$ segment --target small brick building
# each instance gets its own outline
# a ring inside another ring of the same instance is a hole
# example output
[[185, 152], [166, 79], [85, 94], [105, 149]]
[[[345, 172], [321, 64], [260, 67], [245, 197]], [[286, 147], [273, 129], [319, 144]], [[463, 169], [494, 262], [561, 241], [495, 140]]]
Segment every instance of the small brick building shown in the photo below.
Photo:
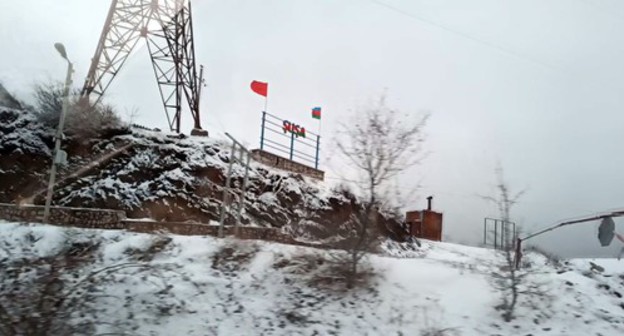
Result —
[[406, 214], [406, 228], [410, 235], [420, 238], [437, 241], [442, 241], [442, 230], [443, 214], [432, 210], [432, 196], [427, 197], [428, 205], [426, 210], [414, 211], [408, 211]]

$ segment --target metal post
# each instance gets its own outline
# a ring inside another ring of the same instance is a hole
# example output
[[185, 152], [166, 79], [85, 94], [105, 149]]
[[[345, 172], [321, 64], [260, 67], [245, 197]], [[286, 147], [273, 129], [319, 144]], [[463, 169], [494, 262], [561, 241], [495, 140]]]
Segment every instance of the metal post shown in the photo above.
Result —
[[497, 232], [498, 224], [498, 220], [495, 219], [494, 222], [495, 227], [494, 230], [494, 247], [495, 251], [497, 249], [498, 237]]
[[244, 206], [246, 188], [248, 181], [249, 170], [250, 156], [248, 152], [247, 154], [245, 166], [245, 174], [242, 186], [242, 190], [240, 198], [240, 204], [238, 209], [237, 218], [235, 224], [235, 235], [238, 236], [239, 234], [239, 228], [241, 220], [242, 214], [242, 210]]
[[316, 151], [315, 168], [316, 169], [318, 169], [319, 161], [319, 157], [320, 139], [320, 135], [317, 135]]
[[73, 72], [73, 64], [68, 61], [68, 65], [63, 95], [63, 104], [61, 113], [59, 118], [59, 122], [55, 138], [55, 146], [52, 155], [52, 161], [45, 204], [43, 218], [43, 222], [47, 222], [49, 218], [51, 202], [52, 202], [54, 185], [56, 176], [57, 164], [57, 160], [60, 149], [63, 136], [63, 131], [65, 119], [67, 113], [69, 102], [69, 91], [72, 84], [71, 76]]
[[295, 137], [294, 132], [291, 132], [291, 137], [290, 154], [290, 159], [292, 162], [293, 158], [294, 146], [294, 141]]
[[505, 222], [501, 220], [500, 235], [500, 249], [504, 250], [505, 248], [505, 243], [504, 239], [505, 233]]
[[484, 218], [484, 222], [483, 237], [484, 246], [487, 248], [487, 218]]
[[[99, 81], [96, 77], [99, 75], [95, 74], [98, 70], [99, 61], [103, 52], [104, 52], [106, 40], [112, 26], [113, 17], [115, 16], [118, 0], [113, 0], [106, 18], [103, 30], [100, 37], [94, 56], [92, 57], [90, 66], [81, 94], [82, 97], [88, 96], [95, 88]], [[128, 52], [129, 55], [132, 48]], [[100, 92], [100, 96], [104, 93]], [[114, 65], [114, 62], [110, 63]]]
[[226, 180], [226, 184], [224, 190], [224, 194], [222, 204], [222, 209], [220, 218], [220, 222], [218, 234], [220, 238], [224, 238], [224, 225], [225, 217], [229, 200], [229, 190], [230, 186], [234, 160], [235, 160], [235, 154], [236, 142], [233, 142], [230, 155], [230, 160]]
[[266, 111], [263, 111], [262, 114], [261, 135], [260, 144], [260, 149], [263, 150], [264, 139], [265, 125], [266, 115]]
[[506, 250], [508, 244], [507, 243], [507, 236], [506, 238], [507, 232], [507, 222], [503, 220], [501, 222], [501, 248], [504, 250]]
[[521, 261], [522, 255], [521, 246], [522, 240], [519, 238], [517, 238], [516, 242], [515, 261], [515, 266], [517, 270], [518, 268], [519, 270]]

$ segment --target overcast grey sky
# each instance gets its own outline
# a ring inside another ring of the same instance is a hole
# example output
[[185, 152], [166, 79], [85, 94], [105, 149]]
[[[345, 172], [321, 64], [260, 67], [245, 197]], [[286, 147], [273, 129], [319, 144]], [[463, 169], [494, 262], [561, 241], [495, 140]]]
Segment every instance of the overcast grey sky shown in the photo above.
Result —
[[[254, 146], [258, 145], [262, 99], [249, 90], [250, 80], [269, 81], [269, 111], [315, 129], [317, 123], [310, 118], [310, 108], [319, 104], [323, 109], [323, 166], [331, 179], [346, 169], [334, 158], [330, 140], [337, 124], [386, 89], [390, 105], [408, 113], [431, 112], [427, 142], [428, 158], [402, 181], [405, 185], [421, 182], [420, 201], [411, 208], [422, 209], [426, 195], [435, 195], [434, 207], [445, 214], [445, 234], [457, 241], [476, 243], [481, 239], [483, 217], [496, 215], [496, 209], [476, 195], [494, 193], [494, 168], [499, 160], [513, 189], [529, 188], [512, 215], [529, 232], [562, 219], [624, 206], [623, 129], [624, 49], [624, 4], [616, 0], [476, 0], [472, 1], [450, 0], [264, 0], [193, 0], [197, 60], [205, 66], [207, 85], [202, 98], [202, 123], [216, 137], [226, 131]], [[75, 85], [81, 87], [109, 6], [109, 0], [5, 0], [0, 2], [0, 80], [23, 100], [28, 100], [33, 82], [64, 78], [65, 65], [53, 48], [53, 42], [62, 41], [76, 66]], [[137, 49], [110, 89], [107, 97], [122, 113], [138, 107], [138, 123], [166, 129], [165, 119], [146, 48]], [[538, 241], [562, 254], [616, 255], [618, 241], [608, 249], [600, 248], [596, 238], [596, 222], [552, 233]], [[187, 133], [192, 123], [187, 113], [183, 117]], [[624, 231], [624, 220], [615, 223]]]

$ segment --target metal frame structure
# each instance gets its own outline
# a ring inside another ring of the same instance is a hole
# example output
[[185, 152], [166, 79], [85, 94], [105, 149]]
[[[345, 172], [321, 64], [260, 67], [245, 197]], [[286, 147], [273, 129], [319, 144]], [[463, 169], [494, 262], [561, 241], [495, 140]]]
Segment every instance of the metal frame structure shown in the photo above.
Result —
[[[313, 166], [317, 170], [319, 166], [320, 142], [320, 135], [306, 131], [306, 138], [299, 138], [292, 132], [289, 134], [283, 131], [282, 119], [263, 110], [261, 128], [260, 149], [270, 148], [282, 154], [286, 154], [291, 161], [298, 159], [307, 165]], [[303, 145], [308, 151], [294, 148], [296, 144]], [[290, 145], [286, 145], [279, 141], [279, 139], [287, 139]], [[313, 155], [308, 152], [314, 151]]]
[[500, 219], [488, 218], [484, 218], [483, 240], [484, 246], [493, 248], [499, 250], [511, 250], [516, 242], [517, 236], [516, 224], [513, 222], [505, 221]]
[[603, 213], [575, 219], [564, 221], [536, 232], [528, 235], [522, 238], [518, 237], [516, 240], [515, 249], [516, 247], [515, 258], [515, 265], [518, 270], [520, 267], [522, 256], [522, 243], [527, 240], [559, 228], [570, 225], [589, 222], [603, 219], [607, 218], [624, 217], [624, 210], [617, 210], [615, 211], [610, 211]]
[[199, 105], [203, 75], [203, 68], [197, 75], [193, 33], [192, 13], [190, 0], [112, 0], [104, 26], [81, 93], [82, 97], [93, 99], [94, 103], [98, 103], [135, 48], [141, 38], [146, 38], [150, 56], [170, 130], [179, 133], [180, 129], [182, 108], [182, 96], [186, 98], [190, 112], [194, 120], [194, 129], [201, 130]]
[[[235, 235], [238, 236], [242, 213], [244, 206], [245, 196], [249, 173], [250, 166], [251, 152], [247, 149], [239, 142], [228, 133], [225, 133], [227, 137], [232, 140], [232, 146], [230, 152], [228, 170], [224, 187], [220, 218], [219, 229], [218, 234], [220, 238], [224, 237], [224, 228], [226, 216], [231, 210], [232, 203], [230, 199], [232, 193], [237, 200], [234, 210], [236, 211], [235, 218]], [[245, 172], [243, 182], [240, 191], [240, 195], [234, 191], [231, 190], [231, 185], [233, 170], [233, 168], [235, 161], [245, 166]]]

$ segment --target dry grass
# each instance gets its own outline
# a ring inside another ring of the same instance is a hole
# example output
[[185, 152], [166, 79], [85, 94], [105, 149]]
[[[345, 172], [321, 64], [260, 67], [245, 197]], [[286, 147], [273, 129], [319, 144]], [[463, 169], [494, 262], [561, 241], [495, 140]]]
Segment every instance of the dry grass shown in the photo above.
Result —
[[[287, 282], [303, 281], [306, 285], [320, 290], [337, 291], [343, 291], [348, 288], [351, 263], [342, 259], [337, 259], [326, 253], [301, 253], [290, 257], [282, 256], [277, 257], [272, 267], [280, 270], [287, 275]], [[360, 267], [357, 277], [352, 282], [351, 289], [369, 289], [374, 287], [374, 282], [379, 274], [376, 271], [369, 263], [363, 262]]]
[[253, 242], [237, 240], [230, 240], [222, 248], [212, 256], [212, 268], [218, 270], [227, 276], [234, 276], [250, 262], [260, 249], [257, 244]]
[[132, 257], [137, 261], [145, 262], [149, 262], [153, 260], [155, 256], [163, 251], [169, 246], [173, 239], [164, 235], [159, 235], [154, 237], [150, 243], [149, 248], [145, 249], [127, 248], [124, 253]]

